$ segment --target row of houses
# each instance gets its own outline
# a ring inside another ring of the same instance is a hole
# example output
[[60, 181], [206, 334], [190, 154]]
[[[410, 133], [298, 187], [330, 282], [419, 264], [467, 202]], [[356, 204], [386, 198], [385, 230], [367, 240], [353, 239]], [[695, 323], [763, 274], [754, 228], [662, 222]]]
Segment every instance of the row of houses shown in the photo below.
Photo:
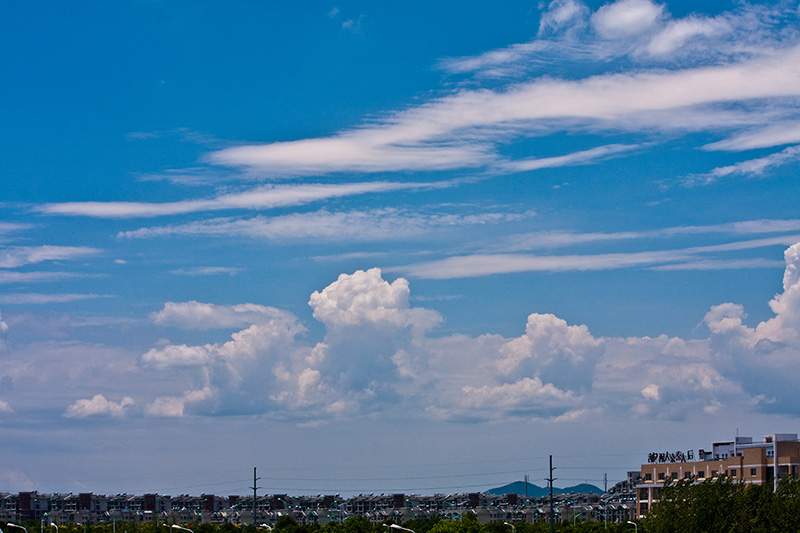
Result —
[[[176, 524], [196, 523], [273, 524], [282, 516], [290, 515], [300, 523], [319, 523], [340, 522], [352, 516], [364, 517], [377, 524], [389, 520], [399, 523], [412, 519], [430, 520], [436, 517], [458, 521], [467, 513], [472, 513], [482, 522], [523, 522], [534, 523], [549, 520], [550, 502], [548, 498], [527, 498], [515, 494], [495, 495], [476, 493], [444, 495], [373, 494], [344, 498], [338, 495], [294, 496], [283, 494], [252, 496], [219, 496], [211, 494], [173, 496], [153, 494], [138, 495], [52, 494], [22, 492], [18, 493], [0, 493], [0, 522], [10, 523], [83, 524], [115, 521], [156, 522]], [[800, 475], [800, 441], [797, 434], [776, 433], [765, 436], [759, 441], [746, 437], [712, 443], [711, 450], [664, 452], [651, 452], [639, 471], [629, 472], [627, 479], [602, 496], [590, 494], [558, 496], [553, 503], [553, 512], [557, 521], [588, 520], [618, 522], [644, 517], [658, 499], [660, 489], [669, 481], [687, 479], [697, 482], [724, 476], [741, 483], [777, 485], [782, 477]]]
[[[14, 493], [0, 493], [0, 521], [8, 523], [37, 523], [61, 525], [70, 523], [89, 524], [117, 521], [134, 522], [156, 522], [168, 524], [208, 523], [259, 524], [274, 525], [281, 516], [291, 516], [301, 524], [341, 522], [352, 516], [363, 517], [375, 524], [391, 521], [400, 523], [413, 519], [430, 520], [436, 518], [459, 520], [468, 513], [473, 514], [483, 523], [498, 522], [540, 522], [549, 520], [550, 502], [548, 498], [526, 498], [517, 494], [495, 495], [476, 493], [444, 495], [369, 494], [346, 498], [336, 495], [326, 495], [295, 497], [283, 493], [256, 497], [254, 515], [253, 497], [231, 496], [225, 497], [208, 494], [172, 496], [152, 494], [138, 495], [121, 494], [109, 496], [89, 493], [73, 494], [43, 494], [36, 492]], [[630, 520], [636, 511], [633, 492], [627, 493], [560, 495], [552, 502], [556, 521], [591, 520], [615, 522]]]

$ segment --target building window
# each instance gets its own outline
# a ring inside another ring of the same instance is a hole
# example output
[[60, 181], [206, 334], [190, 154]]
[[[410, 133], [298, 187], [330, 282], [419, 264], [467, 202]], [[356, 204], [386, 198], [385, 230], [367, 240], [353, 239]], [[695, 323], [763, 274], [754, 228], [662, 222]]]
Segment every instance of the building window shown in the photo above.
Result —
[[684, 475], [684, 479], [688, 479], [691, 478], [692, 474], [689, 472], [685, 472]]
[[676, 480], [678, 476], [678, 474], [676, 472], [671, 474], [671, 479]]
[[662, 471], [661, 473], [658, 473], [658, 480], [663, 480], [665, 479], [665, 475]]
[[757, 469], [755, 468], [751, 468], [750, 473], [751, 476], [756, 476], [757, 474]]
[[729, 475], [733, 477], [736, 477], [737, 475], [737, 469], [732, 469], [729, 471]]
[[714, 470], [711, 471], [711, 476], [713, 477], [717, 477], [718, 475], [718, 471]]
[[702, 479], [703, 478], [705, 477], [705, 472], [701, 471], [699, 473], [698, 471], [697, 477]]
[[652, 474], [648, 473], [646, 473], [645, 476], [645, 480], [648, 481], [652, 481]]

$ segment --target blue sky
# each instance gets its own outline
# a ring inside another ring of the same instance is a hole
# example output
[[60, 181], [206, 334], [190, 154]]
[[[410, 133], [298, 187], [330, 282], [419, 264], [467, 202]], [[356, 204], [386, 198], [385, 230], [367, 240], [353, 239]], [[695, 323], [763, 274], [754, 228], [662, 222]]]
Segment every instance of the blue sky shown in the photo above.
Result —
[[487, 489], [524, 477], [543, 485], [548, 454], [554, 455], [560, 485], [621, 479], [652, 451], [695, 449], [732, 436], [799, 431], [795, 378], [800, 370], [800, 230], [796, 179], [800, 157], [800, 9], [797, 2], [582, 2], [578, 0], [483, 2], [179, 2], [150, 0], [101, 3], [3, 2], [0, 20], [0, 143], [0, 431], [0, 490], [246, 494], [256, 465], [264, 491], [281, 493], [444, 492]]

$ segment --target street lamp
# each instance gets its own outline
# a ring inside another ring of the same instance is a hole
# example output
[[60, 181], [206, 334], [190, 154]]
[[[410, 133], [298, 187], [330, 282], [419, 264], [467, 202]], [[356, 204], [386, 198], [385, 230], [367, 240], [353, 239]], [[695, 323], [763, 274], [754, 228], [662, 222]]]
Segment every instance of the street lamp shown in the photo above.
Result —
[[573, 529], [576, 525], [576, 521], [578, 516], [582, 515], [584, 513], [580, 512], [582, 513], [573, 514]]
[[190, 533], [194, 533], [191, 529], [180, 526], [174, 524], [170, 526], [171, 528], [181, 530]]
[[12, 523], [7, 523], [5, 524], [9, 527], [15, 527], [21, 529], [22, 529], [27, 533], [27, 529], [24, 527], [23, 526]]
[[512, 528], [512, 533], [516, 533], [515, 527], [514, 524], [513, 524], [509, 522], [504, 522], [504, 525], [506, 525]]
[[56, 533], [58, 533], [59, 529], [58, 525], [53, 522], [51, 522], [50, 525], [51, 526], [55, 527], [56, 531]]
[[409, 533], [415, 533], [413, 530], [406, 528], [400, 526], [396, 524], [391, 524], [386, 527], [388, 527], [395, 530], [402, 531]]
[[638, 533], [638, 525], [634, 522], [629, 520], [627, 523], [630, 524], [634, 525], [635, 529], [635, 533]]

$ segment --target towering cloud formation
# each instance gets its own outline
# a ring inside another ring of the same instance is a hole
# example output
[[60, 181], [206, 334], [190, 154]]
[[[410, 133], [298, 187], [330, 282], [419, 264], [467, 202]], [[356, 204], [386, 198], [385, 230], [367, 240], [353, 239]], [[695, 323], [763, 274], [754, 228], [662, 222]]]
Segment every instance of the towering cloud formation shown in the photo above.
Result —
[[[439, 419], [486, 420], [515, 416], [556, 420], [573, 420], [601, 412], [680, 420], [694, 413], [715, 413], [724, 405], [797, 413], [793, 380], [800, 370], [800, 243], [787, 249], [783, 291], [770, 304], [776, 316], [753, 327], [746, 326], [743, 307], [729, 303], [714, 306], [704, 317], [711, 335], [705, 339], [684, 340], [663, 335], [656, 338], [606, 338], [593, 336], [586, 325], [572, 325], [552, 314], [530, 314], [523, 335], [509, 339], [498, 335], [433, 337], [442, 317], [432, 310], [411, 306], [408, 280], [385, 281], [379, 268], [344, 274], [325, 288], [312, 294], [309, 301], [314, 317], [326, 328], [322, 341], [304, 344], [298, 336], [306, 330], [291, 313], [255, 304], [224, 306], [194, 302], [169, 303], [151, 317], [156, 323], [190, 329], [243, 327], [226, 342], [200, 345], [168, 344], [150, 350], [139, 359], [143, 368], [192, 379], [195, 386], [179, 395], [158, 397], [145, 406], [146, 414], [167, 416], [255, 413], [313, 423], [334, 417], [364, 416], [397, 409]], [[98, 396], [75, 403], [68, 411], [68, 416], [120, 416], [132, 401], [116, 404]]]
[[783, 280], [783, 293], [776, 295], [769, 305], [775, 313], [775, 318], [759, 323], [754, 329], [744, 325], [745, 312], [741, 306], [729, 303], [716, 306], [705, 315], [705, 322], [711, 331], [710, 344], [712, 355], [720, 372], [739, 382], [746, 391], [753, 395], [769, 410], [784, 412], [800, 413], [800, 407], [796, 400], [796, 376], [800, 374], [800, 242], [785, 251], [786, 268]]

